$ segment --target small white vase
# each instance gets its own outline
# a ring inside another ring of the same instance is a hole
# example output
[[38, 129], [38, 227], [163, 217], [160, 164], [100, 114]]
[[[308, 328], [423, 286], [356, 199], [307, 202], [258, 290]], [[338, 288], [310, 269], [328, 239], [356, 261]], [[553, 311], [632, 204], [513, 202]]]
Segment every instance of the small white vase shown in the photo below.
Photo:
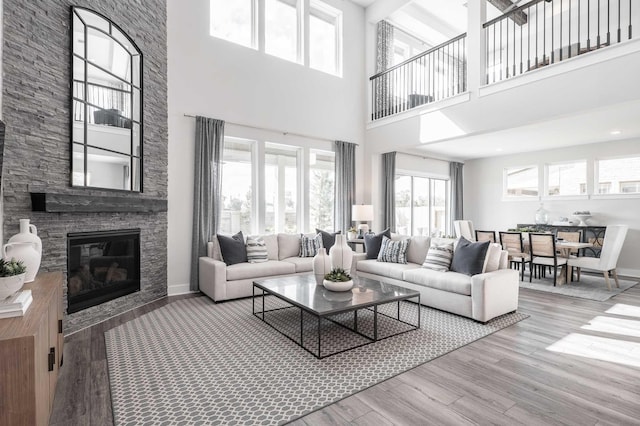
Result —
[[313, 270], [317, 285], [321, 285], [323, 281], [325, 275], [331, 271], [331, 263], [329, 255], [326, 252], [326, 248], [321, 248], [313, 259]]
[[352, 249], [348, 246], [347, 241], [345, 235], [338, 234], [336, 237], [335, 243], [329, 251], [329, 255], [331, 262], [331, 269], [339, 268], [343, 269], [349, 275], [351, 271], [351, 266], [353, 257], [353, 253]]
[[35, 243], [31, 242], [9, 242], [2, 247], [2, 255], [3, 259], [8, 260], [14, 259], [18, 261], [22, 261], [26, 268], [26, 273], [24, 282], [27, 283], [34, 281], [40, 265], [41, 255], [37, 250]]

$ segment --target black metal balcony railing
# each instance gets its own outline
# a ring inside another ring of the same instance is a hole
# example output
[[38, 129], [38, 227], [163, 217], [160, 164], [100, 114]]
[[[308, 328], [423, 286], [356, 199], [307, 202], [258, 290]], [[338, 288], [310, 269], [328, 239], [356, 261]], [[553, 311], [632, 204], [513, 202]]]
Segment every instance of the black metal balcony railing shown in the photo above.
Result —
[[484, 24], [486, 47], [486, 84], [507, 79], [525, 72], [567, 59], [632, 38], [633, 21], [639, 18], [632, 15], [632, 0], [534, 0]]
[[377, 120], [428, 103], [444, 99], [466, 91], [466, 33], [459, 36], [375, 75], [370, 78], [372, 98], [371, 102], [372, 120]]

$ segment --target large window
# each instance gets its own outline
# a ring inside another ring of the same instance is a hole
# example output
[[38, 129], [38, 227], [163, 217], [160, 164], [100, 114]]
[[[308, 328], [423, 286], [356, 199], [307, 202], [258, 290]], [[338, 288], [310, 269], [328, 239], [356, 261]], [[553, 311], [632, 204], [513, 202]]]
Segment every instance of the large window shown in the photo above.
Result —
[[334, 230], [334, 201], [335, 197], [334, 193], [335, 177], [335, 154], [331, 152], [313, 150], [310, 152], [309, 171], [309, 230], [321, 229], [329, 231]]
[[210, 35], [249, 47], [254, 47], [256, 38], [255, 23], [255, 17], [257, 14], [256, 0], [210, 0]]
[[310, 67], [322, 71], [339, 75], [341, 74], [341, 59], [342, 17], [342, 12], [334, 8], [319, 0], [311, 0], [310, 5], [309, 28], [309, 41]]
[[405, 235], [420, 235], [425, 236], [446, 234], [446, 228], [448, 213], [447, 204], [447, 180], [416, 176], [404, 175], [396, 175], [395, 184], [395, 194], [396, 232]]
[[297, 154], [299, 149], [283, 145], [265, 143], [265, 233], [276, 233], [280, 232], [293, 233], [299, 229], [297, 219], [298, 195]]
[[627, 158], [607, 159], [598, 160], [596, 164], [597, 183], [599, 190], [599, 194], [636, 194], [640, 193], [640, 157], [625, 157]]
[[298, 62], [300, 58], [298, 44], [299, 25], [298, 12], [298, 0], [265, 0], [265, 52], [272, 55], [291, 61]]
[[234, 234], [240, 230], [246, 235], [251, 234], [253, 229], [252, 224], [252, 217], [255, 210], [253, 203], [252, 183], [253, 155], [255, 141], [251, 141], [234, 138], [226, 137], [223, 155], [222, 182], [222, 212], [219, 231], [226, 234]]
[[506, 168], [504, 171], [504, 179], [505, 195], [508, 197], [524, 197], [533, 196], [537, 197], [539, 195], [538, 166], [527, 166], [525, 167], [516, 167]]
[[586, 161], [579, 161], [570, 163], [554, 164], [547, 165], [547, 195], [552, 196], [567, 196], [586, 195], [587, 166]]

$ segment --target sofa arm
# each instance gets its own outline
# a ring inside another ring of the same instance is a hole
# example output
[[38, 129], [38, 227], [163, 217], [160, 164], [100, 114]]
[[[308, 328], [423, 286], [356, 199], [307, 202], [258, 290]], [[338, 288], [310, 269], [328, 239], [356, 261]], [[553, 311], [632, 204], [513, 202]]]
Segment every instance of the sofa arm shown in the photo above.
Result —
[[472, 318], [481, 322], [486, 322], [495, 317], [517, 310], [518, 305], [519, 283], [519, 275], [518, 271], [509, 269], [503, 269], [495, 271], [476, 275], [471, 277]]
[[353, 256], [352, 260], [351, 273], [353, 274], [357, 273], [357, 264], [359, 261], [366, 260], [366, 253], [354, 253]]
[[199, 257], [199, 290], [215, 301], [223, 300], [226, 299], [226, 270], [227, 266], [224, 262], [207, 257]]

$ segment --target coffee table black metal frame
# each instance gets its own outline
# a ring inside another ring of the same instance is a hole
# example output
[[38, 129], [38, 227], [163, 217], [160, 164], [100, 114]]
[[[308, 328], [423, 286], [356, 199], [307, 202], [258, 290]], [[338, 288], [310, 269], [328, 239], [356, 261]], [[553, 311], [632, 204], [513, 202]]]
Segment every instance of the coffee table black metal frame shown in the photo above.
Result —
[[[257, 281], [253, 283], [252, 313], [274, 329], [319, 359], [325, 358], [382, 340], [416, 330], [420, 328], [420, 308], [417, 309], [417, 325], [400, 319], [401, 305], [402, 300], [409, 304], [409, 299], [417, 298], [418, 308], [420, 304], [420, 292], [389, 284], [383, 284], [401, 290], [401, 294], [396, 294], [373, 301], [358, 303], [354, 305], [346, 306], [336, 303], [334, 307], [321, 312], [297, 300], [269, 288], [268, 283], [276, 280], [293, 279], [300, 278], [299, 285], [316, 286], [313, 276], [296, 276]], [[321, 323], [323, 319], [327, 320], [367, 339], [367, 342], [334, 352], [323, 355], [321, 350], [322, 332]], [[294, 308], [300, 308], [300, 343], [285, 333], [266, 320], [265, 313]], [[316, 353], [304, 346], [304, 316], [305, 312], [317, 318], [317, 328], [318, 352]], [[411, 328], [382, 337], [378, 337], [378, 314], [410, 326]], [[367, 309], [373, 313], [373, 337], [358, 331], [358, 310]], [[292, 306], [281, 307], [265, 310], [265, 299], [267, 295], [271, 295], [292, 305]], [[329, 318], [334, 315], [353, 312], [353, 328]], [[394, 302], [397, 302], [397, 316], [394, 317], [378, 311], [378, 306]], [[359, 287], [381, 285], [376, 280], [357, 278]], [[258, 298], [262, 298], [262, 309], [256, 311], [256, 302]], [[255, 289], [259, 290], [257, 295]]]

